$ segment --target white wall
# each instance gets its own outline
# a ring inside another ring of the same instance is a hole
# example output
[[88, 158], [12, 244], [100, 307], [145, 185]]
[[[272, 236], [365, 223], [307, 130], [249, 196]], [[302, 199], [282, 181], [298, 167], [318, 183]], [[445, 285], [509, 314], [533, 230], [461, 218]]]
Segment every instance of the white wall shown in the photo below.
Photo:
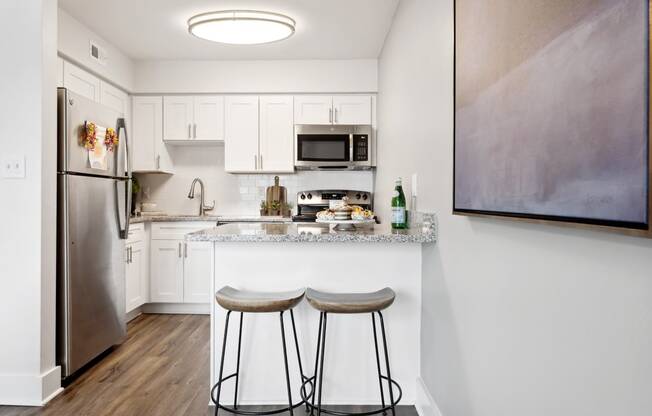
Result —
[[[134, 78], [134, 64], [130, 58], [76, 19], [60, 8], [58, 14], [58, 47], [59, 53], [69, 60], [89, 70], [129, 92], [133, 91], [135, 87]], [[91, 39], [101, 47], [105, 49], [108, 55], [108, 61], [105, 66], [90, 58], [89, 51]]]
[[145, 61], [137, 62], [135, 68], [136, 93], [258, 93], [373, 92], [377, 91], [377, 60], [373, 59], [360, 60], [316, 60], [240, 61]]
[[437, 211], [439, 218], [439, 242], [424, 252], [421, 373], [427, 387], [444, 416], [530, 416], [545, 415], [590, 416], [613, 415], [642, 416], [652, 414], [652, 241], [624, 236], [552, 226], [519, 224], [507, 221], [474, 219], [452, 215], [453, 0], [402, 0], [379, 62], [379, 143], [377, 181], [377, 207], [385, 216], [394, 177], [408, 177], [415, 171], [419, 173], [420, 209]]
[[60, 373], [54, 358], [55, 319], [56, 150], [56, 31], [57, 26], [55, 2], [40, 0], [7, 0], [0, 3], [0, 38], [13, 40], [0, 44], [0, 54], [10, 60], [12, 65], [0, 65], [0, 88], [3, 98], [0, 102], [0, 158], [12, 156], [26, 157], [26, 176], [22, 179], [0, 178], [0, 193], [3, 202], [0, 206], [0, 218], [4, 219], [0, 241], [0, 332], [2, 336], [0, 351], [0, 404], [39, 405], [59, 389]]

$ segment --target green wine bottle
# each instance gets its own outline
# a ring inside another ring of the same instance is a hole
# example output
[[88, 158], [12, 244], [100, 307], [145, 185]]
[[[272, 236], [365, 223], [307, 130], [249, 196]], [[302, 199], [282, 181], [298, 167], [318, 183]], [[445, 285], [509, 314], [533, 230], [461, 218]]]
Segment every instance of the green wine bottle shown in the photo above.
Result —
[[404, 193], [402, 187], [402, 181], [399, 177], [395, 185], [395, 189], [393, 195], [391, 203], [392, 209], [392, 220], [391, 224], [393, 229], [404, 229], [408, 228], [407, 216], [406, 207], [406, 201]]

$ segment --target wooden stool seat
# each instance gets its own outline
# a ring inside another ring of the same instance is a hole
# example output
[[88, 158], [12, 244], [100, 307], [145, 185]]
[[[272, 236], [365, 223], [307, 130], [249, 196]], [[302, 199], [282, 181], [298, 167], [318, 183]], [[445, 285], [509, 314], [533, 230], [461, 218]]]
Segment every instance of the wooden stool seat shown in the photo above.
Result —
[[282, 312], [290, 309], [296, 306], [304, 298], [305, 289], [283, 292], [260, 292], [246, 291], [235, 289], [229, 286], [225, 286], [216, 293], [216, 300], [219, 305], [227, 310], [238, 312], [255, 313]]
[[348, 314], [377, 312], [385, 309], [391, 305], [395, 299], [395, 292], [389, 288], [385, 288], [376, 292], [366, 293], [331, 293], [318, 291], [310, 288], [306, 290], [306, 298], [312, 307], [322, 312]]

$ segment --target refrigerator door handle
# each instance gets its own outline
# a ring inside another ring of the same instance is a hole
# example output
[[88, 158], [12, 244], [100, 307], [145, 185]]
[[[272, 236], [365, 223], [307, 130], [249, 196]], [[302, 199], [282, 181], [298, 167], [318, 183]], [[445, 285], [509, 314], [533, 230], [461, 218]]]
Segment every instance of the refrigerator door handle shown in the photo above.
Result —
[[[125, 118], [119, 118], [117, 121], [117, 130], [120, 135], [120, 129], [124, 134], [124, 140], [126, 172], [127, 176], [126, 186], [125, 205], [124, 209], [125, 217], [125, 222], [124, 227], [120, 226], [120, 238], [127, 239], [130, 225], [130, 213], [132, 193], [132, 175], [130, 145], [126, 128]], [[118, 211], [122, 208], [118, 207]], [[116, 183], [116, 189], [117, 187], [117, 181]]]

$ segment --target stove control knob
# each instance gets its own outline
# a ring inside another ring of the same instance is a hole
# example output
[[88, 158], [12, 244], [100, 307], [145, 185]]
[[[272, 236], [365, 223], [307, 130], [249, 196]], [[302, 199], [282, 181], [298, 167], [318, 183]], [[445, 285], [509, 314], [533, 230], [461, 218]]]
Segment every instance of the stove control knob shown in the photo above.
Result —
[[310, 201], [312, 198], [312, 194], [309, 193], [307, 196], [307, 197]]
[[365, 202], [368, 198], [368, 195], [366, 194], [365, 193], [362, 197], [364, 201], [365, 199]]
[[355, 196], [355, 198], [359, 200], [361, 198], [361, 194], [359, 193], [358, 192]]
[[301, 194], [300, 197], [302, 200], [305, 200], [306, 196], [305, 194]]

